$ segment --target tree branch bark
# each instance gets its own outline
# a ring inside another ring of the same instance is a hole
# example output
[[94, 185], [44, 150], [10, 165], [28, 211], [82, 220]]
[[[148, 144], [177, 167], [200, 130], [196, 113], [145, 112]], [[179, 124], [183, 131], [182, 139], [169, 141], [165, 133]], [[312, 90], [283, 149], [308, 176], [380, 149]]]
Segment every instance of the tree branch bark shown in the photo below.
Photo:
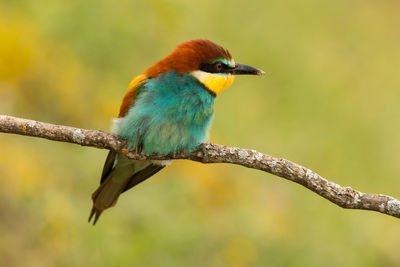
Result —
[[291, 181], [298, 183], [328, 200], [343, 208], [350, 209], [359, 209], [375, 211], [400, 218], [400, 201], [390, 196], [379, 194], [373, 194], [363, 193], [348, 187], [343, 187], [322, 177], [309, 169], [285, 159], [281, 158], [277, 158], [252, 150], [207, 143], [201, 145], [197, 150], [190, 154], [180, 153], [166, 156], [152, 155], [147, 155], [140, 153], [131, 152], [126, 149], [126, 141], [115, 135], [102, 131], [81, 129], [72, 127], [57, 125], [3, 115], [0, 115], [0, 132], [31, 136], [43, 138], [55, 141], [74, 143], [79, 145], [113, 150], [124, 154], [129, 158], [136, 160], [140, 160], [151, 159], [155, 160], [178, 159], [187, 159], [204, 163], [230, 163], [264, 171]]

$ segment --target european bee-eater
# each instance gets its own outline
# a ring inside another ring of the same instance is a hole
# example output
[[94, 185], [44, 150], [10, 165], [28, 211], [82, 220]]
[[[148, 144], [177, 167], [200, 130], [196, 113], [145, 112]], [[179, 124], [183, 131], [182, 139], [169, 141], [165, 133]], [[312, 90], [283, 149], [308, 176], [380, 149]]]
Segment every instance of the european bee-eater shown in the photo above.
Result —
[[[213, 116], [213, 106], [215, 97], [223, 90], [232, 84], [236, 75], [263, 75], [263, 71], [247, 65], [235, 63], [228, 50], [208, 40], [192, 40], [180, 44], [166, 57], [162, 59], [131, 81], [128, 91], [123, 99], [118, 118], [114, 120], [113, 132], [128, 141], [128, 149], [153, 154], [166, 155], [179, 152], [192, 153], [202, 142], [206, 141]], [[104, 210], [115, 205], [120, 194], [128, 190], [163, 169], [171, 161], [139, 161], [131, 160], [121, 154], [110, 151], [105, 162], [98, 189], [92, 194], [93, 206], [88, 222], [95, 215], [93, 225]]]

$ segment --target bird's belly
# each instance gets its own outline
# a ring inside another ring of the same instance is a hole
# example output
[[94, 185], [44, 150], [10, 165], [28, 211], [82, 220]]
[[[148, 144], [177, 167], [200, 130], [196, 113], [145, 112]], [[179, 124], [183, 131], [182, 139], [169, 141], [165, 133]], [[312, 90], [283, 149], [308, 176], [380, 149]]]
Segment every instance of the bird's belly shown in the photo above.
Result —
[[158, 154], [163, 155], [180, 152], [190, 153], [208, 138], [208, 131], [210, 127], [213, 115], [212, 105], [212, 101], [209, 103], [202, 103], [198, 105], [185, 105], [184, 101], [177, 105], [171, 105], [161, 108], [152, 108], [144, 112], [140, 110], [133, 110], [116, 125], [114, 132], [124, 138], [128, 140], [129, 149], [134, 149], [141, 146], [144, 152], [148, 154]]
[[129, 148], [132, 149], [141, 146], [146, 153], [151, 154], [159, 154], [163, 155], [180, 152], [184, 152], [189, 153], [196, 149], [207, 137], [209, 128], [213, 115], [214, 96], [208, 92], [200, 82], [190, 74], [179, 75], [174, 71], [163, 74], [160, 74], [157, 78], [149, 80], [136, 98], [134, 103], [127, 114], [117, 128], [115, 133], [128, 140]]
[[198, 146], [208, 138], [208, 132], [212, 118], [212, 111], [208, 113], [205, 109], [200, 111], [190, 112], [185, 111], [181, 114], [165, 119], [165, 118], [154, 119], [154, 123], [150, 125], [143, 137], [142, 145], [143, 149], [146, 153], [168, 154], [172, 153], [183, 152], [189, 153], [196, 149]]

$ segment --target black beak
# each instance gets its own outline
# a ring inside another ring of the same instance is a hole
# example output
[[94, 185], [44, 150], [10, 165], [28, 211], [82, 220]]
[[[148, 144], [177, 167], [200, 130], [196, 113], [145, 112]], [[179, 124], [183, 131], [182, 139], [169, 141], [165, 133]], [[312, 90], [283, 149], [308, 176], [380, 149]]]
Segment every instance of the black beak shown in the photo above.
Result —
[[265, 74], [265, 72], [259, 69], [243, 64], [236, 63], [234, 68], [230, 69], [229, 72], [230, 73], [234, 75], [261, 75]]

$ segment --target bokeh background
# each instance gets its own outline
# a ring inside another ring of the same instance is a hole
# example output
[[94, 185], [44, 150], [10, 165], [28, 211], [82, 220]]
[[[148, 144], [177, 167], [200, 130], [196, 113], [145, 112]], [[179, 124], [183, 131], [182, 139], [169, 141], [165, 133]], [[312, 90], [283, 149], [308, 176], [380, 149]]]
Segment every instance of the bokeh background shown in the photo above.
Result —
[[[238, 62], [254, 65], [266, 71], [267, 75], [262, 77], [238, 77], [234, 85], [219, 95], [216, 101], [214, 125], [211, 132], [211, 142], [250, 148], [299, 163], [342, 185], [349, 185], [363, 192], [382, 193], [400, 198], [400, 29], [400, 1], [347, 0], [331, 1], [312, 0], [300, 1], [213, 1], [154, 0], [140, 1], [75, 0], [61, 1], [29, 0], [0, 0], [0, 114], [4, 114], [84, 128], [107, 130], [131, 79], [171, 51], [176, 44], [193, 38], [207, 38], [228, 48]], [[344, 210], [298, 185], [259, 171], [225, 164], [208, 165], [187, 161], [179, 161], [121, 197], [117, 207], [104, 213], [96, 228], [86, 223], [91, 205], [90, 196], [97, 186], [107, 151], [27, 137], [0, 134], [0, 266], [400, 266], [400, 220], [373, 212]]]

